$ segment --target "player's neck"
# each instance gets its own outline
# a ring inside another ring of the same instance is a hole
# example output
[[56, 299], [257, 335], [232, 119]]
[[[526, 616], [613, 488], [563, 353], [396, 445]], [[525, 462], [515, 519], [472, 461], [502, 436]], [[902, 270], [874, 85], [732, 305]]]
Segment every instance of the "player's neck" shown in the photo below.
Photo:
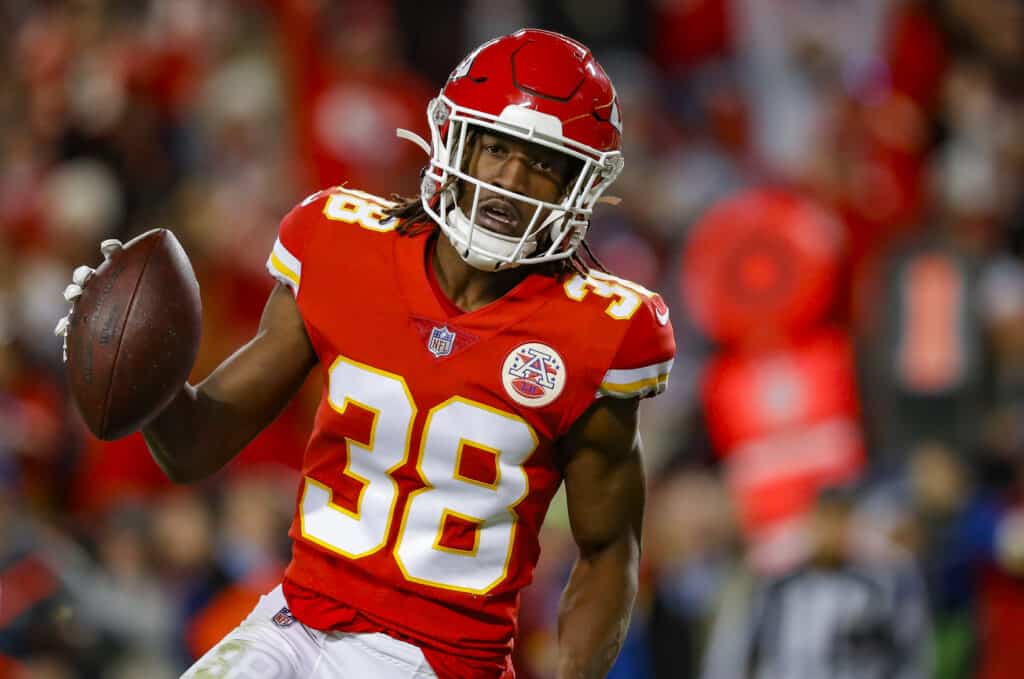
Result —
[[442, 291], [456, 307], [468, 312], [478, 309], [500, 298], [530, 274], [528, 267], [521, 267], [495, 272], [486, 272], [471, 266], [461, 258], [447, 238], [439, 236], [432, 257], [432, 262], [437, 281]]

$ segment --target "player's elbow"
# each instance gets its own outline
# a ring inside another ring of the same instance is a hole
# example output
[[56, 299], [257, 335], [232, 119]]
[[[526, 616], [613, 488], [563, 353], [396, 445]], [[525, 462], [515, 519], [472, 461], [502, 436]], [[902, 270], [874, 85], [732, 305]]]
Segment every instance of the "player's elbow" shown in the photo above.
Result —
[[168, 479], [176, 484], [189, 484], [204, 480], [216, 472], [218, 468], [207, 465], [198, 464], [193, 461], [185, 462], [178, 456], [171, 454], [161, 446], [150, 440], [146, 436], [146, 443], [152, 457]]
[[198, 482], [206, 478], [212, 474], [210, 473], [188, 468], [171, 466], [172, 465], [160, 464], [162, 469], [169, 480], [176, 484], [185, 485]]
[[639, 582], [640, 549], [639, 540], [628, 530], [614, 539], [586, 542], [578, 539], [579, 560], [598, 577], [611, 579], [617, 581], [619, 586], [634, 592]]
[[202, 480], [208, 477], [211, 473], [192, 467], [169, 463], [158, 455], [154, 454], [154, 459], [171, 482], [182, 485], [194, 483]]

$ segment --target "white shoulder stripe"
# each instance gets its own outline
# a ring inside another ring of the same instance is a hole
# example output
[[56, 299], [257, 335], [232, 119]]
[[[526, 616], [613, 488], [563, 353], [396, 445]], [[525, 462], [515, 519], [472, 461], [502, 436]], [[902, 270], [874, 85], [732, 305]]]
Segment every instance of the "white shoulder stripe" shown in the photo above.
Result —
[[608, 396], [621, 398], [646, 397], [653, 396], [661, 393], [666, 389], [669, 374], [673, 364], [673, 359], [667, 361], [633, 369], [614, 369], [607, 372], [597, 392], [597, 397]]
[[674, 358], [667, 361], [648, 365], [633, 369], [617, 369], [609, 370], [605, 375], [602, 381], [603, 384], [625, 385], [658, 377], [662, 375], [666, 375], [670, 372], [674, 362]]
[[273, 277], [291, 288], [294, 294], [297, 295], [301, 277], [301, 262], [277, 239], [266, 264], [268, 271]]
[[289, 269], [297, 275], [301, 275], [301, 261], [291, 253], [283, 244], [279, 239], [275, 240], [273, 251]]

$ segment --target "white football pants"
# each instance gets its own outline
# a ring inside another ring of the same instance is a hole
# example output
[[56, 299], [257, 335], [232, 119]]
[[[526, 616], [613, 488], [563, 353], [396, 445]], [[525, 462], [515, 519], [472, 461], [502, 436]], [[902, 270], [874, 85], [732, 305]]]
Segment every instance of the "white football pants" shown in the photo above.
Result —
[[318, 631], [307, 627], [290, 615], [280, 585], [263, 597], [244, 621], [186, 671], [181, 679], [421, 679], [437, 679], [419, 648], [383, 634], [357, 634]]

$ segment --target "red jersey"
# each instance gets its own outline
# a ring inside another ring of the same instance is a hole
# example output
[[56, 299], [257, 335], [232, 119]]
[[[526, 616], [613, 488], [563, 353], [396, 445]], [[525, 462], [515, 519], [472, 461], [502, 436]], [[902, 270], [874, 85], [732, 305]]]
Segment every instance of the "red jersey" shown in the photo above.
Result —
[[502, 298], [475, 311], [451, 315], [432, 288], [426, 262], [432, 235], [400, 236], [381, 210], [390, 204], [366, 193], [338, 188], [311, 195], [285, 217], [268, 263], [269, 273], [292, 289], [324, 374], [324, 391], [303, 462], [303, 478], [292, 528], [293, 554], [283, 586], [293, 615], [309, 627], [358, 632], [382, 631], [419, 646], [440, 677], [511, 677], [510, 654], [515, 633], [519, 591], [530, 582], [539, 551], [538, 531], [562, 477], [554, 458], [555, 444], [597, 397], [649, 397], [664, 391], [675, 350], [667, 309], [659, 296], [633, 283], [602, 273], [563, 277], [531, 274]]

